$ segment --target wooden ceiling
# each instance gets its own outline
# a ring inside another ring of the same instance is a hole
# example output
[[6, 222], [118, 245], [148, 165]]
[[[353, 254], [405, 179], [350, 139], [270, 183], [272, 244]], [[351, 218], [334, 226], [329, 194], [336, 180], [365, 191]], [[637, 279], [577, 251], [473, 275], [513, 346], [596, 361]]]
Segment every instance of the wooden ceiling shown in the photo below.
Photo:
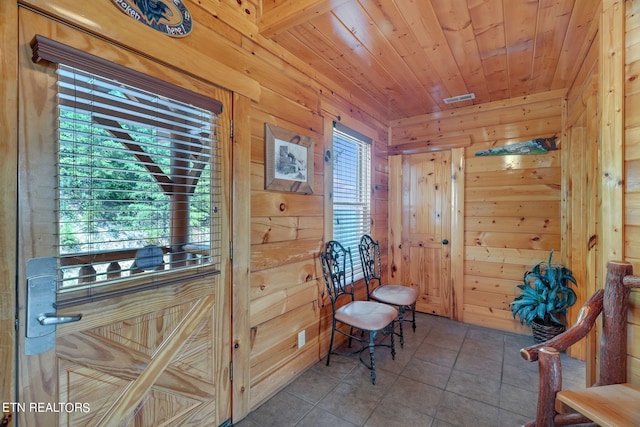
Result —
[[[596, 0], [262, 0], [259, 23], [260, 32], [327, 77], [338, 82], [348, 95], [376, 108], [380, 115], [392, 120], [570, 87], [581, 67], [591, 41], [596, 37], [601, 4]], [[446, 105], [443, 99], [474, 92], [475, 100]]]

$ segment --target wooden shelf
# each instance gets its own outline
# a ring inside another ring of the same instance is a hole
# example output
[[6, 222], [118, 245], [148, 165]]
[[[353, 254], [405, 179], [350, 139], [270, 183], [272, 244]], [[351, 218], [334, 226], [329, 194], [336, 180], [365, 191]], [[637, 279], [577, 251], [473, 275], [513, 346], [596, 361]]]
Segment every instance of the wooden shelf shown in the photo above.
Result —
[[563, 390], [557, 393], [557, 399], [603, 427], [635, 427], [640, 426], [640, 390], [629, 383], [587, 388], [578, 390]]

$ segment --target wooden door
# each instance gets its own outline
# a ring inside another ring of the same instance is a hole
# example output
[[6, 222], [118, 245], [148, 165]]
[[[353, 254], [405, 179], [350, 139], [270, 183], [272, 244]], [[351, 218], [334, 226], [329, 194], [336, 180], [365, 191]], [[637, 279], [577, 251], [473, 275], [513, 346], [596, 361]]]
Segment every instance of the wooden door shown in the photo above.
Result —
[[401, 278], [403, 284], [417, 288], [420, 292], [416, 307], [417, 311], [451, 317], [450, 246], [450, 233], [451, 154], [449, 150], [440, 152], [406, 155], [402, 158], [402, 198], [401, 207], [402, 211], [401, 256]]
[[[201, 82], [192, 83], [186, 76], [59, 24], [48, 23], [31, 11], [22, 10], [20, 16], [19, 162], [18, 298], [19, 306], [18, 404], [13, 408], [20, 424], [26, 426], [218, 426], [230, 419], [230, 262], [228, 253], [221, 251], [219, 268], [185, 276], [174, 275], [170, 284], [155, 287], [150, 283], [141, 291], [80, 302], [58, 311], [58, 315], [82, 313], [82, 320], [57, 326], [54, 349], [38, 354], [28, 356], [25, 351], [25, 313], [27, 266], [30, 260], [56, 256], [56, 215], [55, 211], [56, 155], [56, 81], [54, 64], [32, 63], [29, 41], [37, 33], [81, 46], [91, 46], [92, 53], [126, 58], [139, 69], [174, 83], [181, 82], [196, 88]], [[220, 175], [226, 189], [216, 211], [222, 218], [220, 240], [228, 247], [230, 224], [228, 147], [230, 123], [228, 112], [232, 111], [230, 94], [211, 86], [206, 94], [223, 102], [224, 108], [218, 131], [223, 157]]]

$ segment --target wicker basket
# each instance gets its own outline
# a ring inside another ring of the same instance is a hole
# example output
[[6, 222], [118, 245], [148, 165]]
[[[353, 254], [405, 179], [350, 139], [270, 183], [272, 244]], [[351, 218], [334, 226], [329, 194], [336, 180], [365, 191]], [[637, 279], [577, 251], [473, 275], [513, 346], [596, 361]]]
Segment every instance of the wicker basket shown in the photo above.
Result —
[[544, 325], [533, 320], [532, 324], [532, 329], [534, 341], [536, 344], [544, 342], [565, 331], [565, 326], [556, 324], [550, 325]]

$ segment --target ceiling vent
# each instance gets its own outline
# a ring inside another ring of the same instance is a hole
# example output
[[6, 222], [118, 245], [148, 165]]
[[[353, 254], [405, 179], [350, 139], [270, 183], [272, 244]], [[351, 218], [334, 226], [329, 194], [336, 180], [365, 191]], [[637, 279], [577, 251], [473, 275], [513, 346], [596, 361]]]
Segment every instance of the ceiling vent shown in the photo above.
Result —
[[475, 94], [473, 93], [469, 93], [467, 94], [461, 95], [443, 99], [443, 100], [445, 104], [450, 104], [454, 103], [459, 102], [475, 99]]

